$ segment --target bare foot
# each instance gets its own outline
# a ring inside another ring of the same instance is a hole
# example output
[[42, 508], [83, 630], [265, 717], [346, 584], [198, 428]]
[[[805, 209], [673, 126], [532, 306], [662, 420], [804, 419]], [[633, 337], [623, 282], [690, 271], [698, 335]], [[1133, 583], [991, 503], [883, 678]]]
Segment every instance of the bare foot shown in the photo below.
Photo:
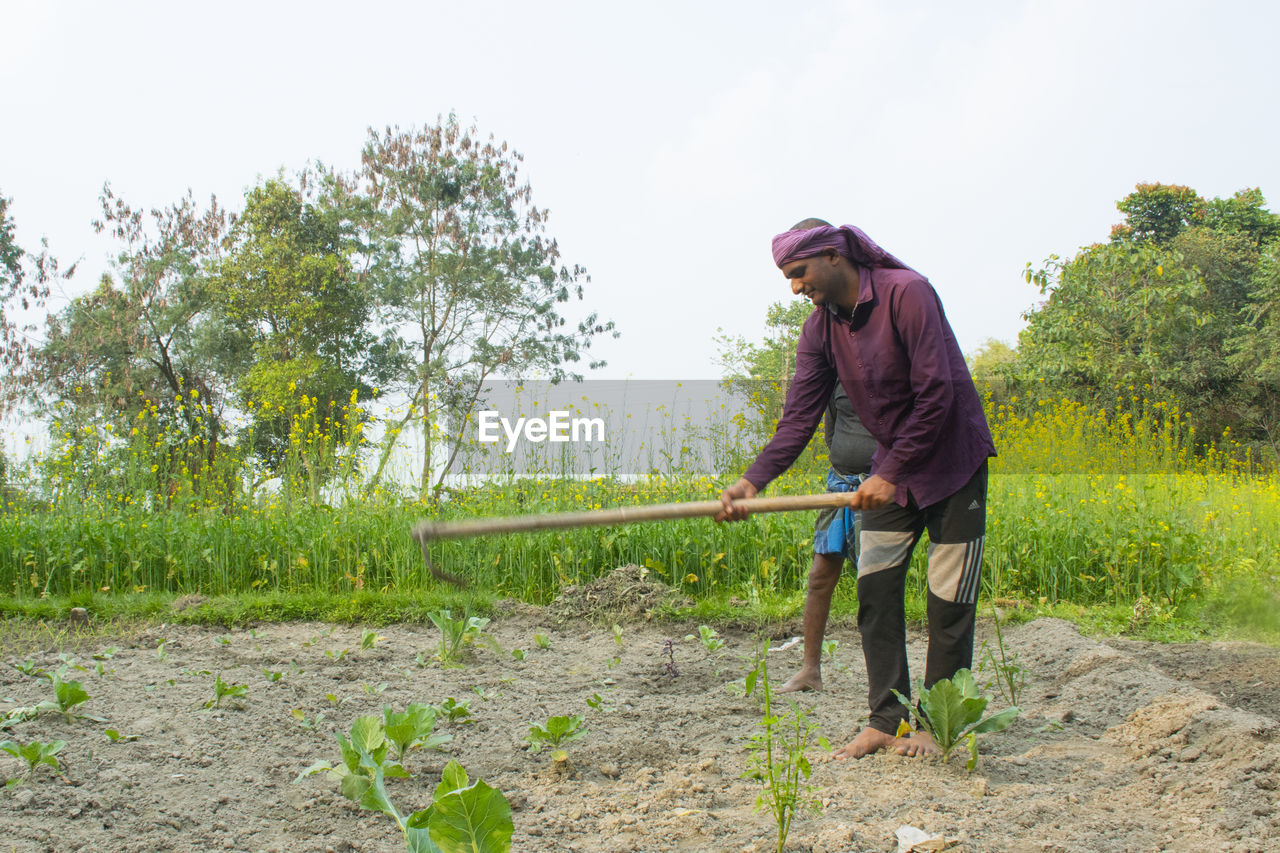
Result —
[[776, 692], [783, 693], [811, 691], [820, 692], [822, 688], [822, 681], [820, 671], [803, 668], [781, 687]]
[[894, 736], [870, 727], [866, 727], [849, 744], [834, 753], [834, 759], [839, 760], [850, 758], [860, 758], [883, 749], [893, 746], [897, 740]]
[[908, 736], [900, 737], [895, 739], [893, 751], [897, 754], [912, 757], [935, 755], [941, 755], [941, 751], [929, 733], [921, 731], [916, 731]]

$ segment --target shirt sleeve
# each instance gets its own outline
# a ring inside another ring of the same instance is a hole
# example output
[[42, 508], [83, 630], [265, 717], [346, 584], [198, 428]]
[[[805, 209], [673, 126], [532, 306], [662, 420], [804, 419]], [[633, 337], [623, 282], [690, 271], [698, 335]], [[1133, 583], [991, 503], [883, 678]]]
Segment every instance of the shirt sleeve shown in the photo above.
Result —
[[825, 412], [836, 382], [835, 366], [829, 360], [824, 340], [825, 311], [820, 309], [813, 312], [803, 326], [797, 350], [795, 373], [788, 392], [782, 415], [772, 438], [743, 477], [761, 490], [792, 465], [808, 444]]
[[904, 479], [920, 469], [936, 451], [943, 426], [953, 405], [954, 387], [946, 345], [947, 329], [940, 302], [933, 288], [923, 279], [914, 279], [899, 290], [892, 308], [895, 327], [907, 355], [912, 402], [906, 417], [876, 468], [876, 473], [889, 482], [901, 486]]

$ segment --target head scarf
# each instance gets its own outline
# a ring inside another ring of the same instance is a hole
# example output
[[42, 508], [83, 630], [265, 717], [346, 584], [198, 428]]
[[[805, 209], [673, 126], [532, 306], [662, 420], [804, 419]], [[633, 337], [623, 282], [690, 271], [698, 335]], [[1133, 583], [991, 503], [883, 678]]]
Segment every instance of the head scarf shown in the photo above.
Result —
[[912, 269], [872, 241], [861, 229], [850, 225], [837, 227], [827, 226], [787, 231], [775, 236], [772, 241], [772, 251], [775, 262], [779, 268], [790, 262], [819, 255], [829, 249], [834, 249], [842, 256], [861, 266], [887, 268]]

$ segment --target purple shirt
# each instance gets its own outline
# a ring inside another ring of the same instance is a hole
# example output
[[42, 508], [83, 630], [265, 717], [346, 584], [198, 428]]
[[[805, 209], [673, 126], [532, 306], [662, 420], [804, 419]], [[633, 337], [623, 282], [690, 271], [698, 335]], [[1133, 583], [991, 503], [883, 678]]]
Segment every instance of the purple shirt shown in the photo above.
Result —
[[838, 378], [861, 421], [878, 443], [871, 470], [897, 487], [895, 502], [905, 507], [909, 495], [923, 508], [956, 493], [995, 451], [981, 402], [937, 294], [927, 280], [912, 270], [860, 267], [859, 296], [851, 316], [842, 316], [833, 306], [817, 307], [804, 323], [797, 350], [796, 370], [775, 435], [743, 476], [761, 490], [793, 463], [809, 442], [826, 408]]

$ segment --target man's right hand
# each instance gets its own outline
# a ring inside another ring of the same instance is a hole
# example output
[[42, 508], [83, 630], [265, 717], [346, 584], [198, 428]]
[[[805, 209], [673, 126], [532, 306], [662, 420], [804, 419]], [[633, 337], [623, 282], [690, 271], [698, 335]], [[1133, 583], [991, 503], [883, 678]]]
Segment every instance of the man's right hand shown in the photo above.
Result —
[[747, 510], [733, 505], [733, 500], [756, 497], [758, 490], [749, 480], [742, 478], [733, 485], [724, 490], [721, 496], [722, 510], [714, 516], [714, 520], [718, 523], [725, 521], [738, 521], [746, 519], [751, 514]]

